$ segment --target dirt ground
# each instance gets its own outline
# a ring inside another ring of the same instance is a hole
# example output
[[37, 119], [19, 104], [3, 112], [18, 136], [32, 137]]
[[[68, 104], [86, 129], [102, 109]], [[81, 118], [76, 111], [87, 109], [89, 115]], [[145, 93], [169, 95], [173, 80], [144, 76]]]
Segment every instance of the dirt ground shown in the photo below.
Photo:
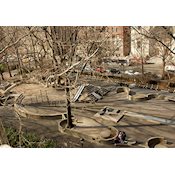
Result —
[[[22, 124], [22, 129], [24, 132], [28, 132], [36, 134], [37, 136], [47, 138], [53, 140], [56, 144], [58, 149], [59, 148], [82, 148], [82, 143], [81, 145], [80, 139], [67, 135], [63, 134], [58, 131], [58, 125], [57, 121], [53, 120], [48, 120], [41, 119], [43, 120], [30, 119], [22, 118], [21, 122]], [[15, 113], [12, 107], [0, 107], [0, 118], [2, 121], [5, 127], [12, 127], [18, 129], [19, 127], [19, 120], [15, 117]], [[88, 141], [84, 141], [83, 146], [84, 147], [96, 148], [97, 147], [102, 147], [102, 146], [87, 142]]]
[[[33, 103], [38, 102], [51, 101], [58, 101], [65, 100], [65, 95], [64, 90], [60, 91], [57, 90], [51, 87], [49, 87], [47, 88], [40, 84], [21, 84], [13, 89], [15, 92], [20, 94], [21, 92], [24, 96], [25, 95], [24, 103]], [[48, 97], [49, 99], [46, 98]]]
[[[93, 104], [89, 103], [76, 103], [72, 104], [72, 113], [75, 115], [80, 115], [86, 117], [91, 117], [102, 108], [105, 106], [109, 106], [142, 114], [147, 115], [155, 116], [161, 118], [175, 120], [175, 115], [174, 103], [162, 100], [158, 100], [154, 99], [142, 102], [138, 102], [128, 101], [126, 98], [126, 94], [117, 94], [114, 92], [110, 92], [101, 100]], [[125, 131], [128, 138], [132, 138], [138, 142], [143, 144], [151, 137], [163, 137], [167, 140], [173, 144], [175, 144], [174, 129], [175, 129], [173, 125], [165, 125], [156, 123], [151, 121], [130, 117], [125, 116], [115, 127], [119, 130]], [[23, 126], [26, 131], [32, 131], [36, 133], [41, 136], [54, 139], [58, 143], [58, 147], [82, 147], [79, 139], [58, 132], [58, 121], [49, 119], [32, 119], [22, 118]], [[47, 88], [40, 84], [21, 84], [12, 90], [17, 93], [22, 93], [26, 97], [23, 101], [24, 104], [31, 104], [47, 102], [54, 101], [60, 101], [65, 102], [65, 92], [62, 90], [57, 90], [51, 87]], [[18, 127], [18, 121], [15, 115], [13, 107], [0, 107], [0, 117], [6, 126], [11, 126]], [[110, 83], [105, 81], [94, 79], [85, 80], [96, 85], [104, 85], [106, 86], [111, 85]], [[106, 147], [84, 141], [84, 147]], [[152, 91], [139, 89], [134, 89], [139, 93], [152, 93]], [[56, 106], [49, 110], [59, 110]], [[146, 68], [152, 70], [154, 69], [150, 65]], [[161, 68], [158, 69], [161, 71]], [[156, 69], [153, 71], [157, 71]]]
[[[80, 115], [86, 117], [90, 116], [91, 117], [102, 108], [105, 106], [109, 106], [121, 109], [122, 110], [126, 110], [143, 114], [148, 115], [156, 116], [161, 118], [174, 119], [174, 115], [175, 111], [174, 107], [174, 103], [161, 100], [157, 100], [153, 99], [148, 101], [142, 102], [135, 102], [126, 100], [126, 94], [123, 93], [117, 94], [115, 92], [111, 92], [101, 100], [94, 104], [88, 103], [76, 103], [72, 104], [72, 111], [74, 115]], [[140, 143], [144, 143], [151, 137], [164, 137], [170, 142], [175, 143], [174, 132], [174, 126], [170, 125], [155, 124], [154, 122], [125, 116], [115, 127], [119, 130], [125, 131], [128, 137], [133, 139]], [[65, 147], [63, 146], [69, 147], [67, 141], [71, 142], [70, 147], [80, 147], [79, 139], [73, 138], [69, 136], [65, 135], [64, 136], [58, 132], [58, 126], [56, 120], [42, 119], [43, 120], [24, 119], [26, 127], [33, 130], [41, 135], [44, 135], [48, 137], [55, 138], [59, 140], [58, 138], [62, 138], [61, 140], [67, 139], [61, 143], [60, 147]], [[24, 102], [30, 102], [30, 98], [36, 95], [40, 94], [40, 90], [44, 91], [46, 90], [48, 94], [50, 99], [55, 100], [64, 100], [65, 97], [63, 91], [59, 91], [52, 88], [43, 88], [43, 86], [34, 84], [22, 84], [12, 90], [19, 92], [23, 92], [27, 100]], [[8, 112], [5, 107], [1, 112], [0, 116], [5, 116], [8, 114], [2, 114]], [[99, 147], [96, 145], [92, 144], [88, 143], [86, 147]], [[50, 108], [51, 112], [59, 110], [60, 109], [56, 107]], [[135, 90], [139, 93], [145, 93], [140, 90]], [[43, 107], [37, 107], [37, 109], [43, 109]], [[101, 82], [101, 85], [105, 84], [105, 82]], [[11, 117], [13, 112], [10, 112]], [[149, 90], [146, 90], [147, 94]], [[96, 83], [99, 84], [99, 82]], [[49, 108], [46, 109], [49, 110]]]

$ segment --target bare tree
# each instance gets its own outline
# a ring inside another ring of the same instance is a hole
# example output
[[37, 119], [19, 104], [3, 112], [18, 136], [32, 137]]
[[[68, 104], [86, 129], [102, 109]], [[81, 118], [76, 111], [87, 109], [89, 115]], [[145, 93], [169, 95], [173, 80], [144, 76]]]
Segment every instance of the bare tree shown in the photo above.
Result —
[[[86, 66], [90, 60], [94, 59], [99, 53], [99, 52], [102, 48], [103, 45], [108, 37], [104, 39], [105, 38], [102, 39], [99, 35], [99, 38], [94, 38], [90, 36], [87, 37], [87, 35], [91, 35], [95, 34], [95, 32], [93, 33], [87, 32], [92, 30], [92, 27], [85, 28], [83, 27], [53, 27], [52, 30], [54, 37], [52, 37], [52, 40], [57, 40], [52, 42], [54, 46], [53, 48], [54, 50], [55, 58], [57, 63], [59, 62], [59, 67], [60, 68], [55, 71], [55, 75], [52, 75], [46, 80], [49, 81], [49, 78], [53, 78], [58, 82], [59, 77], [64, 77], [65, 83], [66, 100], [67, 116], [67, 127], [71, 128], [73, 126], [71, 117], [71, 113], [70, 92], [70, 88], [74, 87], [78, 79]], [[72, 73], [77, 67], [78, 69], [77, 75], [74, 83], [72, 84], [69, 78]], [[79, 56], [79, 60], [77, 60], [77, 55]], [[97, 34], [96, 32], [96, 36], [98, 36]]]
[[[162, 78], [165, 78], [165, 70], [166, 62], [167, 58], [171, 57], [174, 55], [175, 55], [174, 49], [172, 44], [175, 40], [175, 38], [173, 34], [172, 27], [158, 26], [154, 27], [153, 26], [149, 27], [139, 27], [139, 30], [138, 27], [132, 27], [132, 29], [136, 31], [140, 36], [145, 38], [144, 40], [149, 40], [149, 44], [147, 46], [149, 49], [149, 57], [154, 56], [160, 56], [162, 59]], [[144, 42], [143, 39], [141, 45]]]

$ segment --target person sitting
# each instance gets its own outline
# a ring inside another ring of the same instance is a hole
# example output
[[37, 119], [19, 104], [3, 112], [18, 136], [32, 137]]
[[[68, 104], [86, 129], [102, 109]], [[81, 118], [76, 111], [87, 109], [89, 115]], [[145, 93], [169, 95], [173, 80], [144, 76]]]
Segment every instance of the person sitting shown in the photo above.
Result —
[[123, 131], [119, 131], [118, 135], [115, 140], [115, 143], [118, 144], [123, 144], [126, 138], [126, 133]]

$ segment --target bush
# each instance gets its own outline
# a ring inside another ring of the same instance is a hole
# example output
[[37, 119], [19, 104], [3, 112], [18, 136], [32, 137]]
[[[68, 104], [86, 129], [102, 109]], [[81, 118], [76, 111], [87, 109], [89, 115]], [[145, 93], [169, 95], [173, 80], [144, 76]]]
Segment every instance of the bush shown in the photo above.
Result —
[[41, 138], [37, 136], [33, 133], [21, 132], [20, 134], [16, 129], [10, 128], [5, 128], [7, 137], [10, 145], [11, 147], [20, 148], [52, 148], [56, 147], [56, 143], [52, 140], [44, 138]]

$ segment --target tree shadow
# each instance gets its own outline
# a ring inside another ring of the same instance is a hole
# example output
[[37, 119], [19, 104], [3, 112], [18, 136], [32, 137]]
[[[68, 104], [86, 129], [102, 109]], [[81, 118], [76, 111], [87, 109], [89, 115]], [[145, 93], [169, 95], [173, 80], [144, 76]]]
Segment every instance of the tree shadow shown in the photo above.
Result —
[[119, 128], [126, 128], [135, 127], [133, 128], [142, 127], [146, 127], [149, 126], [147, 127], [156, 126], [172, 126], [173, 125], [174, 127], [175, 124], [170, 124], [172, 123], [168, 124], [163, 124], [159, 123], [161, 124], [137, 124], [123, 125], [118, 125], [114, 127]]

